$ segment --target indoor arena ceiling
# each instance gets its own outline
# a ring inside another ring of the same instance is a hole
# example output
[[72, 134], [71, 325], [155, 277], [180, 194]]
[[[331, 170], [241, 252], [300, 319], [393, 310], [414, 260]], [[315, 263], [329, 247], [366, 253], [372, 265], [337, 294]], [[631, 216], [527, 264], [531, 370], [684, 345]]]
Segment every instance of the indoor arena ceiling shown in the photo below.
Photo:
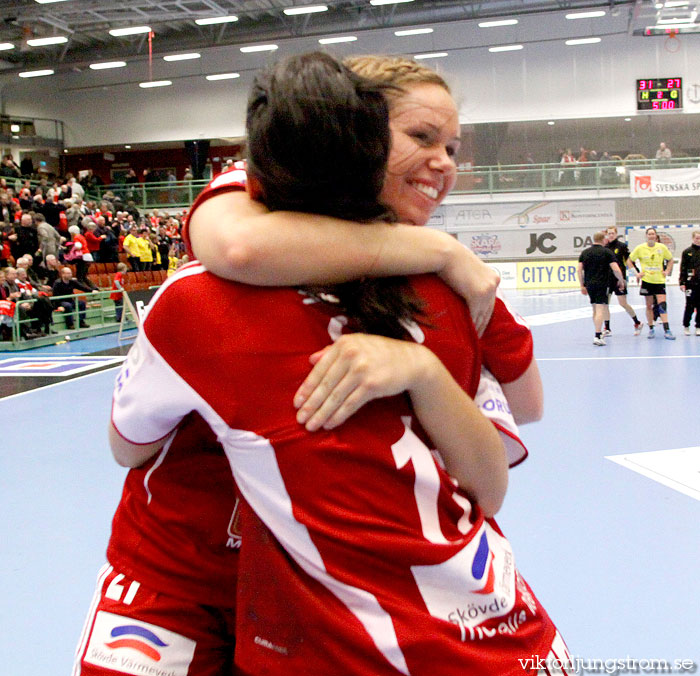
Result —
[[[464, 20], [514, 17], [531, 14], [599, 9], [614, 17], [627, 16], [628, 33], [637, 32], [671, 11], [687, 23], [695, 23], [696, 6], [677, 0], [665, 0], [665, 5], [642, 0], [485, 0], [478, 2], [451, 0], [324, 0], [326, 10], [313, 13], [290, 15], [289, 10], [318, 6], [322, 0], [0, 0], [0, 69], [19, 71], [46, 68], [70, 69], [99, 61], [148, 56], [149, 47], [148, 32], [119, 38], [110, 35], [109, 30], [149, 25], [153, 32], [153, 55], [235, 44], [242, 44], [307, 36], [328, 36], [384, 28], [399, 29]], [[194, 21], [236, 15], [236, 22], [199, 25]], [[31, 46], [28, 39], [67, 38], [62, 44]], [[385, 51], [400, 53], [406, 45], [397, 41], [395, 46], [387, 43]]]

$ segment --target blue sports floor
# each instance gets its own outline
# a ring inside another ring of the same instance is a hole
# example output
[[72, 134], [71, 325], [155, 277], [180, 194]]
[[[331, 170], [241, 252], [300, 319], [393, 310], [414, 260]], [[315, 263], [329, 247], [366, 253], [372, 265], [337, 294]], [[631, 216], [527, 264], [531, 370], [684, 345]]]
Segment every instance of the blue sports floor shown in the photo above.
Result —
[[[672, 670], [675, 660], [700, 660], [700, 337], [681, 335], [682, 296], [674, 286], [669, 292], [669, 312], [677, 341], [632, 336], [632, 321], [613, 304], [612, 335], [606, 347], [594, 347], [590, 308], [579, 292], [507, 292], [512, 304], [531, 321], [546, 397], [545, 419], [521, 430], [531, 452], [528, 461], [511, 471], [509, 493], [498, 521], [512, 543], [518, 566], [559, 627], [573, 655], [584, 660], [666, 660]], [[0, 675], [5, 676], [68, 676], [73, 654], [103, 558], [111, 521], [125, 473], [112, 460], [105, 440], [115, 366], [105, 362], [104, 352], [116, 352], [116, 336], [105, 336], [23, 353], [0, 353], [0, 418], [3, 422], [0, 458], [0, 509], [3, 517], [0, 544]], [[102, 368], [79, 372], [70, 379], [49, 374], [47, 370], [65, 373], [73, 358], [101, 354], [103, 362], [92, 366], [81, 361], [75, 369]], [[31, 371], [33, 377], [6, 375], [16, 358], [50, 357], [49, 366], [14, 362], [20, 372]], [[635, 290], [629, 296], [641, 319], [644, 313]]]

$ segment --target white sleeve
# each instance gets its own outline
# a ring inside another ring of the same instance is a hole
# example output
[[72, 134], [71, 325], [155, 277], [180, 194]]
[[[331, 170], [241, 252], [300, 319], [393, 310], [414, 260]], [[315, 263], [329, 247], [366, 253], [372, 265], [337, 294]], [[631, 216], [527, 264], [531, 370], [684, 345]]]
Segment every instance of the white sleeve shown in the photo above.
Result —
[[511, 412], [506, 398], [500, 384], [496, 379], [486, 368], [482, 367], [479, 385], [475, 401], [484, 415], [491, 420], [498, 430], [505, 447], [509, 466], [513, 467], [523, 461], [529, 452], [520, 438], [518, 427]]
[[113, 394], [112, 421], [119, 434], [129, 441], [136, 444], [146, 444], [163, 438], [175, 428], [184, 416], [197, 407], [197, 396], [181, 376], [177, 374], [150, 343], [144, 331], [140, 330], [138, 336], [127, 357], [116, 380]]

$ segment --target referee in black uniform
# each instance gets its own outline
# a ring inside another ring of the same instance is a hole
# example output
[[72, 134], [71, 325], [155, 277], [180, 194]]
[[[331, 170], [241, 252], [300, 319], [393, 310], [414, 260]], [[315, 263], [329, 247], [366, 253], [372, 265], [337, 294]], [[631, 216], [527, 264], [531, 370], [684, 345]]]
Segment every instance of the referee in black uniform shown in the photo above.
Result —
[[578, 276], [582, 294], [588, 295], [592, 306], [595, 331], [594, 345], [603, 347], [606, 343], [601, 334], [604, 320], [609, 300], [609, 276], [611, 269], [617, 280], [618, 289], [624, 289], [625, 282], [615, 256], [609, 249], [604, 246], [606, 235], [605, 230], [594, 233], [593, 240], [594, 244], [580, 253], [578, 264]]

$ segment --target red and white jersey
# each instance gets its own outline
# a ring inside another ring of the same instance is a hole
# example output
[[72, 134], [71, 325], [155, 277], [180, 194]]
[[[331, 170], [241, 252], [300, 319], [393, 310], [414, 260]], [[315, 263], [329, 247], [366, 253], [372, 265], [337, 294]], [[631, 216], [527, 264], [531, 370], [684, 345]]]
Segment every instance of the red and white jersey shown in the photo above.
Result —
[[0, 315], [10, 318], [14, 318], [15, 307], [15, 303], [12, 301], [4, 299], [0, 299]]
[[[194, 412], [184, 417], [174, 433], [165, 440], [162, 449], [141, 467], [128, 471], [121, 500], [113, 519], [112, 532], [107, 551], [107, 558], [111, 565], [125, 575], [138, 580], [148, 587], [173, 597], [222, 608], [235, 608], [238, 555], [241, 540], [237, 525], [239, 509], [237, 491], [227, 458], [210, 427], [201, 416]], [[148, 415], [144, 415], [143, 424], [149, 425]]]
[[[371, 401], [338, 429], [308, 433], [297, 421], [292, 396], [309, 371], [308, 358], [342, 331], [343, 322], [328, 305], [315, 303], [293, 289], [252, 287], [219, 279], [194, 262], [163, 284], [148, 307], [142, 329], [120, 373], [114, 394], [113, 423], [123, 436], [134, 443], [148, 443], [166, 436], [193, 410], [209, 424], [223, 446], [242, 496], [265, 526], [255, 529], [255, 518], [241, 518], [242, 552], [250, 545], [251, 560], [240, 566], [237, 665], [247, 674], [436, 674], [447, 676], [523, 673], [518, 659], [549, 654], [556, 630], [516, 570], [511, 547], [495, 525], [460, 491], [435, 460], [404, 396]], [[465, 390], [474, 397], [481, 374], [480, 346], [465, 304], [432, 275], [411, 280], [424, 302], [430, 326], [419, 329], [426, 344], [446, 365]]]
[[17, 286], [25, 293], [31, 295], [35, 290], [31, 283], [28, 281], [22, 281], [18, 279], [16, 282]]
[[[470, 393], [485, 415], [490, 418], [499, 431], [508, 455], [509, 465], [513, 467], [526, 459], [528, 452], [520, 438], [518, 429], [500, 384], [515, 381], [526, 371], [533, 358], [533, 344], [531, 332], [524, 319], [499, 295], [496, 300], [492, 319], [480, 341], [483, 352], [483, 369], [478, 391]], [[215, 196], [232, 191], [245, 190], [247, 177], [245, 161], [237, 161], [233, 168], [216, 176], [197, 197], [184, 224], [182, 233], [188, 254], [193, 257], [188, 227], [191, 216], [202, 203]], [[455, 375], [450, 365], [444, 362], [450, 371]]]
[[204, 202], [214, 196], [228, 192], [241, 190], [245, 190], [247, 178], [245, 161], [236, 161], [232, 169], [223, 172], [214, 177], [197, 197], [189, 211], [183, 225], [181, 233], [182, 238], [185, 243], [187, 253], [191, 258], [195, 257], [191, 247], [189, 235], [189, 220], [196, 209]]

